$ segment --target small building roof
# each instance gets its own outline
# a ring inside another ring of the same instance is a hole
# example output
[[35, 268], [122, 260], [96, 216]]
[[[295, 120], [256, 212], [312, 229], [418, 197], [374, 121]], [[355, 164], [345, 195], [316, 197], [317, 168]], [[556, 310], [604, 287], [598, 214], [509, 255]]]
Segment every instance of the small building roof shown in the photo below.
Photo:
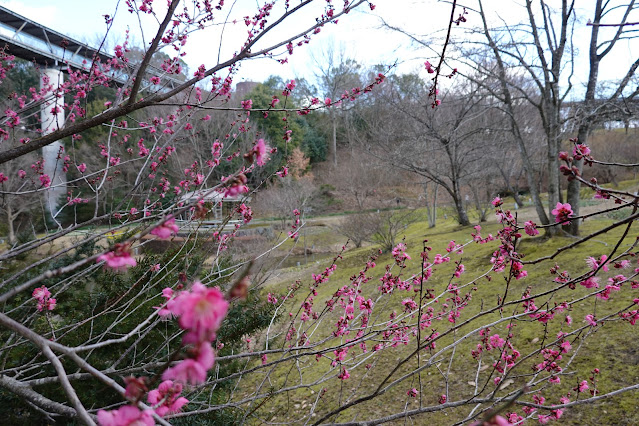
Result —
[[206, 202], [211, 202], [215, 203], [224, 202], [237, 202], [250, 201], [250, 197], [243, 195], [230, 195], [225, 197], [224, 194], [214, 189], [202, 189], [194, 191], [188, 192], [182, 195], [179, 199], [179, 201], [184, 202], [191, 202], [202, 199]]

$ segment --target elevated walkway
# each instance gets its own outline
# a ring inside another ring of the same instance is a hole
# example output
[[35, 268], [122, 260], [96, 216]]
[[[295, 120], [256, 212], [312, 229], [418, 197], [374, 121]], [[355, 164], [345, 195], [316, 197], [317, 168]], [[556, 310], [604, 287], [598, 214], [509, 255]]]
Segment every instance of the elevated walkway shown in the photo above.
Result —
[[[67, 65], [73, 68], [88, 70], [95, 59], [99, 59], [103, 63], [110, 61], [114, 56], [98, 50], [87, 44], [80, 42], [20, 15], [0, 5], [0, 47], [6, 46], [8, 53], [20, 58], [37, 64], [46, 68], [60, 68], [64, 71]], [[154, 74], [162, 77], [163, 88], [159, 90], [170, 90], [182, 82], [169, 75], [165, 75], [164, 71], [150, 66], [149, 70]], [[121, 85], [130, 79], [133, 69], [127, 71], [119, 72], [113, 76], [114, 80]]]

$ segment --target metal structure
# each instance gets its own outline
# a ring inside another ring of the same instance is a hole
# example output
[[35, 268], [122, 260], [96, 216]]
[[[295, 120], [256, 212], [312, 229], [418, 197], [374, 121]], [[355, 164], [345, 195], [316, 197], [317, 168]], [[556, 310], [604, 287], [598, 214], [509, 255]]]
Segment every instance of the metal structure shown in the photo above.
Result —
[[[20, 58], [48, 68], [56, 68], [69, 66], [76, 69], [88, 69], [96, 58], [104, 63], [115, 57], [91, 46], [73, 39], [16, 13], [0, 5], [0, 47], [6, 46], [9, 53]], [[163, 90], [169, 90], [184, 82], [165, 74], [164, 71], [151, 66], [149, 70], [155, 74], [162, 77]], [[122, 84], [128, 81], [133, 71], [132, 67], [128, 72], [121, 72], [113, 77], [116, 82]]]
[[93, 61], [96, 57], [103, 61], [107, 61], [112, 57], [85, 44], [72, 39], [60, 33], [43, 26], [4, 7], [0, 6], [0, 42], [7, 46], [9, 52], [17, 57], [34, 62], [40, 65], [49, 67], [67, 64], [75, 68], [84, 68]]
[[[41, 67], [43, 76], [47, 76], [51, 84], [61, 85], [64, 77], [63, 72], [70, 68], [88, 71], [96, 60], [105, 63], [115, 57], [64, 35], [16, 13], [0, 5], [0, 47], [4, 46], [9, 54], [36, 64]], [[54, 219], [59, 212], [59, 200], [67, 193], [66, 176], [62, 169], [62, 164], [58, 159], [58, 155], [63, 146], [61, 140], [43, 148], [44, 172], [52, 178], [50, 188], [46, 195], [46, 206]], [[41, 105], [41, 125], [43, 134], [52, 132], [64, 126], [64, 108], [54, 108], [60, 100], [52, 96]], [[148, 83], [142, 85], [141, 90], [151, 89], [158, 91], [171, 90], [183, 82], [154, 67], [149, 67], [149, 71], [158, 76], [162, 76], [162, 87]], [[126, 84], [133, 77], [134, 67], [113, 72], [111, 77], [115, 84]]]

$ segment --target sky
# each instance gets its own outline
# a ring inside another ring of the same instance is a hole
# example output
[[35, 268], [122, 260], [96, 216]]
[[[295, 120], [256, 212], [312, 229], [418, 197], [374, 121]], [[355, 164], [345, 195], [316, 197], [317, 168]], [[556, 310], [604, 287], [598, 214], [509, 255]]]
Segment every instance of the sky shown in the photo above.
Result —
[[[441, 42], [450, 14], [450, 3], [446, 1], [430, 0], [372, 0], [376, 7], [374, 11], [362, 6], [341, 19], [338, 25], [326, 25], [320, 34], [314, 36], [309, 45], [295, 50], [285, 66], [268, 59], [251, 60], [242, 66], [235, 80], [263, 81], [273, 74], [286, 78], [304, 77], [312, 81], [317, 58], [322, 58], [322, 51], [332, 45], [365, 66], [397, 64], [393, 72], [404, 73], [416, 71], [424, 72], [423, 62], [428, 59], [433, 63], [441, 48]], [[105, 14], [115, 16], [115, 23], [108, 40], [111, 47], [122, 42], [127, 28], [131, 31], [133, 44], [141, 45], [143, 41], [148, 42], [158, 24], [148, 16], [141, 24], [144, 31], [143, 38], [137, 19], [126, 11], [124, 0], [85, 1], [81, 0], [0, 0], [0, 4], [26, 17], [83, 42], [97, 45], [106, 32]], [[220, 49], [221, 24], [193, 34], [187, 44], [187, 55], [183, 58], [193, 72], [200, 64], [212, 66], [218, 61], [218, 48], [222, 60], [229, 58], [247, 36], [242, 16], [255, 14], [256, 3], [264, 4], [264, 0], [226, 0], [225, 13], [229, 13], [231, 23], [224, 27], [222, 47]], [[620, 42], [618, 49], [602, 64], [601, 79], [617, 79], [637, 57], [639, 47], [634, 40]], [[486, 7], [499, 6], [490, 11], [491, 24], [516, 23], [525, 19], [523, 0], [485, 0]], [[577, 76], [573, 79], [578, 91], [585, 78], [589, 28], [583, 18], [576, 26], [575, 38], [578, 51], [576, 59]], [[312, 9], [278, 29], [268, 41], [299, 32], [321, 12], [323, 1], [318, 1], [319, 8]], [[418, 47], [406, 36], [398, 32], [382, 29], [382, 20], [432, 43], [429, 47]], [[470, 26], [479, 24], [479, 18], [471, 12], [467, 15], [469, 22], [453, 29], [452, 38], [461, 39]], [[590, 15], [591, 0], [577, 0], [578, 14], [585, 17]], [[155, 0], [154, 5], [159, 11], [167, 3], [162, 0]], [[549, 0], [549, 4], [560, 3], [555, 0]], [[469, 4], [475, 4], [475, 0], [469, 0]], [[297, 0], [291, 0], [293, 6]]]
[[[398, 54], [399, 49], [405, 53], [409, 51], [409, 41], [405, 36], [389, 31], [380, 30], [380, 16], [399, 16], [398, 3], [412, 3], [406, 0], [398, 2], [382, 0], [377, 2], [375, 11], [362, 7], [352, 12], [338, 24], [325, 26], [320, 34], [307, 46], [297, 49], [286, 66], [269, 59], [252, 60], [242, 66], [237, 81], [244, 80], [262, 81], [274, 74], [289, 78], [299, 76], [312, 77], [309, 65], [313, 63], [313, 57], [321, 57], [321, 52], [328, 45], [334, 45], [367, 66], [379, 64], [393, 64], [403, 58], [402, 69], [411, 70], [418, 67], [419, 61], [406, 61], [407, 56]], [[108, 14], [113, 16], [118, 0], [83, 1], [79, 0], [0, 0], [0, 4], [28, 18], [76, 39], [94, 45], [104, 36], [106, 25], [103, 15]], [[217, 62], [218, 53], [219, 27], [213, 27], [194, 34], [187, 44], [188, 54], [183, 58], [193, 71], [202, 63], [209, 66]], [[237, 19], [237, 25], [230, 24], [225, 29], [222, 58], [227, 60], [246, 37], [246, 28], [241, 17], [255, 13], [255, 1], [238, 0], [230, 19]], [[133, 44], [142, 44], [138, 22], [127, 12], [123, 0], [121, 0], [110, 40], [111, 45], [122, 42], [126, 27], [131, 29]], [[303, 24], [313, 23], [319, 9], [315, 8], [311, 13], [303, 14], [292, 23], [287, 25], [276, 35], [293, 34], [303, 28]], [[157, 25], [152, 19], [143, 22], [147, 42]], [[436, 8], [449, 11], [449, 6], [440, 3]], [[156, 0], [159, 8], [165, 2]]]

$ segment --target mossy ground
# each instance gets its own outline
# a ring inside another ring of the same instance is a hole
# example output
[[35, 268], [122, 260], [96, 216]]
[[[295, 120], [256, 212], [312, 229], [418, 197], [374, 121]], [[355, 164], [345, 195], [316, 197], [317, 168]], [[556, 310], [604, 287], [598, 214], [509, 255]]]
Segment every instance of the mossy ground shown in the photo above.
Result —
[[[569, 392], [575, 400], [573, 388], [582, 380], [587, 380], [592, 369], [599, 368], [598, 389], [601, 394], [639, 382], [639, 347], [636, 342], [637, 328], [626, 322], [614, 321], [590, 331], [593, 335], [582, 341], [583, 334], [571, 339], [573, 348], [583, 345], [566, 369], [560, 385], [544, 385], [542, 391], [548, 404], [558, 403], [559, 397]], [[382, 378], [415, 349], [415, 339], [407, 345], [376, 354], [350, 370], [351, 378], [342, 382], [335, 377], [336, 371], [329, 373], [333, 377], [319, 385], [299, 388], [270, 398], [255, 411], [254, 421], [294, 422], [308, 412], [323, 387], [329, 389], [317, 404], [314, 420], [349, 400], [364, 396], [375, 390]], [[422, 406], [436, 405], [440, 395], [447, 393], [450, 402], [472, 395], [479, 363], [469, 353], [481, 339], [474, 335], [458, 345], [451, 364], [451, 351], [446, 352], [421, 374]], [[631, 304], [638, 292], [627, 285], [607, 302], [592, 297], [574, 304], [569, 313], [575, 321], [570, 327], [563, 320], [565, 313], [547, 325], [534, 320], [517, 320], [512, 343], [523, 354], [530, 353], [555, 337], [559, 331], [569, 332], [584, 325], [583, 320], [586, 314], [596, 313], [597, 317], [616, 312]], [[555, 259], [527, 266], [528, 278], [510, 283], [507, 300], [517, 300], [529, 286], [536, 293], [557, 288], [548, 270], [557, 262], [561, 270], [569, 270], [574, 276], [586, 271], [585, 258], [609, 253], [623, 231], [618, 228], [563, 253]], [[596, 404], [580, 406], [566, 410], [561, 420], [563, 424], [639, 424], [639, 414], [636, 410], [639, 393], [631, 391]], [[261, 393], [268, 393], [269, 388], [280, 389], [301, 383], [308, 384], [322, 378], [329, 369], [330, 359], [316, 359], [302, 359], [294, 365], [284, 363], [263, 374], [245, 378], [240, 387], [247, 396], [265, 379]], [[372, 419], [418, 407], [420, 400], [407, 397], [406, 391], [412, 387], [420, 388], [416, 375], [371, 400], [360, 404], [330, 419], [334, 422]], [[403, 235], [412, 258], [417, 259], [425, 237], [435, 253], [444, 253], [449, 241], [465, 242], [469, 239], [472, 227], [460, 227], [449, 218], [430, 230], [425, 219], [408, 227]], [[315, 300], [324, 301], [363, 267], [373, 247], [347, 250], [329, 282], [319, 286]], [[482, 306], [495, 306], [498, 297], [503, 296], [506, 282], [503, 275], [492, 273], [492, 280], [478, 279], [472, 301], [459, 318], [458, 323], [477, 314]], [[295, 314], [307, 291], [311, 273], [318, 273], [331, 264], [329, 259], [320, 265], [300, 266], [288, 270], [284, 281], [271, 280], [265, 290], [282, 294], [297, 276], [304, 285], [288, 309]], [[473, 244], [453, 260], [462, 260], [467, 272], [463, 276], [466, 283], [490, 269], [490, 257], [497, 243], [483, 245]], [[552, 253], [557, 249], [575, 241], [574, 237], [560, 236], [550, 239], [540, 236], [522, 239], [519, 249], [529, 261]], [[408, 421], [415, 424], [452, 424], [464, 418], [474, 406], [470, 406], [421, 415]], [[307, 244], [332, 245], [345, 241], [328, 225], [307, 235]], [[552, 296], [536, 300], [537, 307], [589, 295], [589, 290], [577, 285], [576, 290], [562, 289]], [[542, 360], [538, 355], [524, 362], [512, 382], [500, 394], [520, 388], [529, 380], [530, 368]], [[378, 293], [377, 287], [385, 265], [393, 261], [388, 253], [378, 257], [373, 280], [366, 284], [363, 296], [368, 297]], [[447, 285], [454, 267], [452, 263], [441, 265], [428, 284], [439, 294]], [[312, 330], [312, 341], [331, 334], [338, 313], [332, 313]], [[384, 307], [381, 315], [389, 315], [391, 311], [402, 312], [401, 300], [413, 294], [396, 292]], [[582, 236], [610, 225], [614, 218], [589, 219], [582, 226]], [[437, 342], [438, 350], [476, 328], [478, 323], [461, 329]], [[480, 370], [478, 384], [493, 390], [491, 368]], [[414, 357], [393, 374], [393, 380], [414, 369], [418, 360]], [[482, 235], [496, 234], [501, 226], [493, 222], [482, 225]], [[404, 272], [404, 276], [419, 272], [419, 262], [412, 261]], [[633, 243], [638, 234], [632, 229], [621, 248]], [[507, 334], [505, 322], [492, 328], [491, 333]], [[490, 365], [498, 354], [486, 352], [482, 364]], [[433, 327], [442, 333], [451, 326], [443, 320]], [[499, 312], [483, 317], [482, 324], [499, 319]], [[442, 373], [450, 368], [448, 390]], [[422, 364], [434, 352], [422, 351]], [[602, 282], [616, 272], [602, 274]], [[521, 309], [520, 305], [511, 305], [510, 311]], [[564, 355], [563, 366], [570, 357], [572, 353]], [[532, 401], [532, 395], [526, 395], [521, 400]], [[363, 366], [367, 363], [374, 365], [369, 371]]]

